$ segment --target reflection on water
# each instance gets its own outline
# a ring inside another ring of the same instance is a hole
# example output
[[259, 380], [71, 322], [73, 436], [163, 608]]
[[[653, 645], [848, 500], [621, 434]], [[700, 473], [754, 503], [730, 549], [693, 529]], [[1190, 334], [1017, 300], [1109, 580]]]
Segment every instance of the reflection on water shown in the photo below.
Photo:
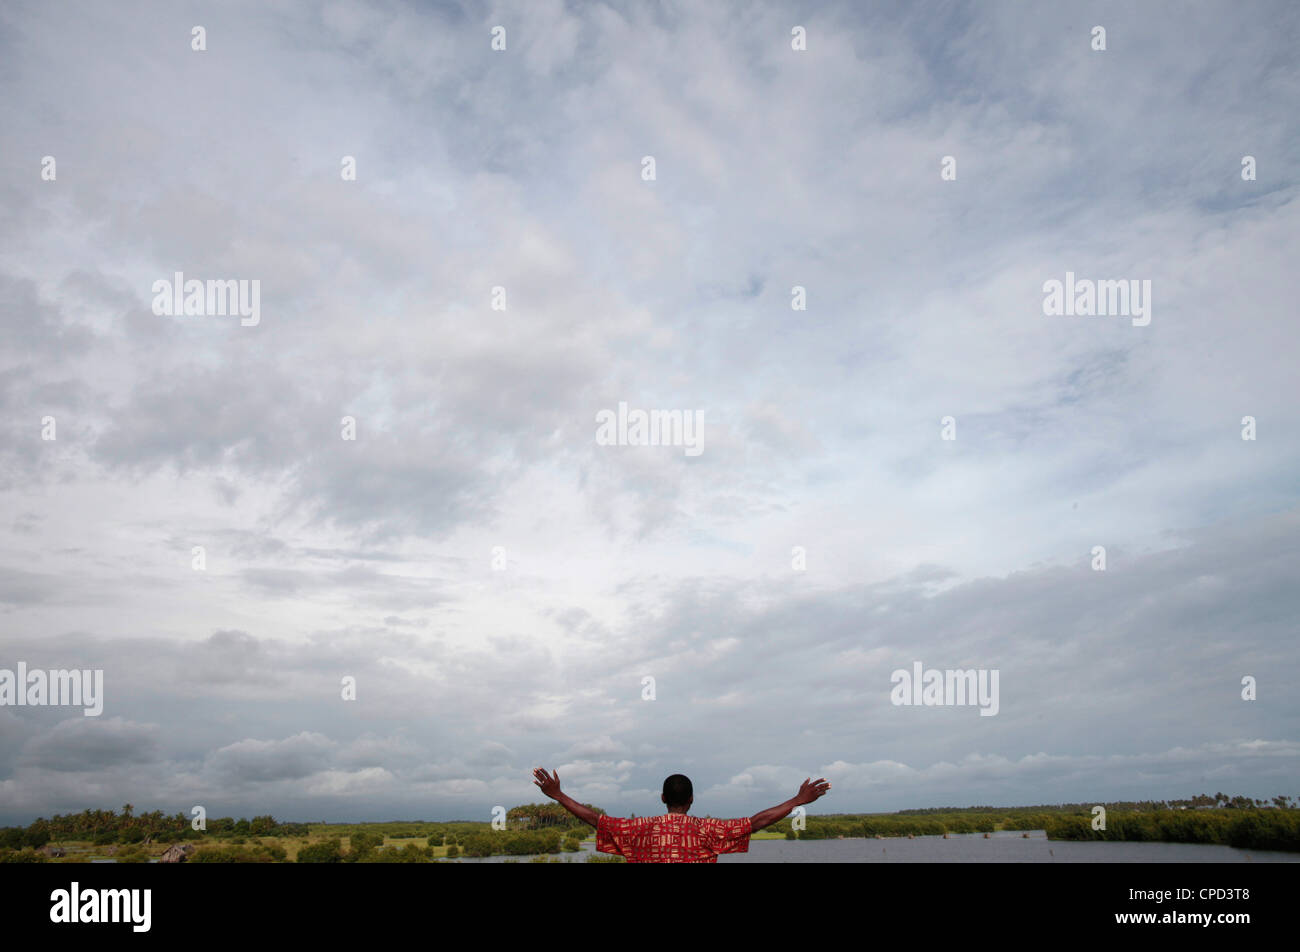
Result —
[[750, 853], [720, 856], [719, 863], [735, 862], [912, 863], [956, 862], [997, 863], [1189, 863], [1300, 862], [1300, 854], [1242, 850], [1216, 845], [1148, 842], [1087, 842], [1048, 840], [1043, 831], [1029, 831], [1029, 838], [1023, 838], [1021, 830], [990, 833], [987, 840], [980, 834], [950, 834], [948, 839], [938, 836], [908, 838], [823, 840], [805, 842], [777, 840], [751, 842]]
[[[988, 834], [949, 834], [948, 840], [940, 836], [905, 838], [792, 841], [782, 840], [752, 840], [749, 853], [721, 855], [718, 863], [886, 863], [890, 862], [933, 863], [1193, 863], [1300, 862], [1300, 854], [1238, 849], [1216, 845], [1146, 842], [1086, 842], [1047, 840], [1044, 831], [1030, 831], [1027, 840], [1020, 831], [1004, 831]], [[553, 857], [581, 863], [594, 853], [594, 843], [585, 842], [581, 853], [563, 853]], [[499, 863], [511, 859], [527, 863], [532, 857], [463, 858], [460, 862]]]
[[[118, 863], [118, 860], [111, 858], [107, 858], [105, 859], [94, 859], [90, 860], [90, 863], [95, 864], [113, 864]], [[156, 858], [147, 860], [148, 863], [156, 863], [159, 861]]]
[[[988, 834], [949, 834], [947, 840], [940, 836], [904, 838], [795, 841], [779, 840], [753, 840], [748, 853], [720, 855], [718, 863], [885, 863], [892, 862], [931, 863], [1191, 863], [1300, 862], [1300, 853], [1243, 850], [1215, 845], [1147, 842], [1084, 842], [1047, 840], [1044, 831], [1031, 831], [1027, 839], [1018, 831], [1004, 831]], [[582, 864], [595, 854], [594, 842], [587, 841], [577, 853], [550, 854], [548, 860]], [[477, 863], [530, 862], [533, 856], [497, 856], [481, 858], [462, 858], [452, 862]], [[116, 859], [96, 859], [92, 863], [116, 863]]]

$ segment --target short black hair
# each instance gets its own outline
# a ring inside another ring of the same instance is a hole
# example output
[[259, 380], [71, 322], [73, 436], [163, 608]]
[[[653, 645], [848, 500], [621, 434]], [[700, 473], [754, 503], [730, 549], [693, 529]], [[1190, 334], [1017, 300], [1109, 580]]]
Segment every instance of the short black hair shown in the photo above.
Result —
[[674, 774], [665, 779], [663, 786], [663, 798], [667, 806], [671, 808], [686, 806], [693, 796], [693, 789], [691, 781], [685, 776], [681, 774]]

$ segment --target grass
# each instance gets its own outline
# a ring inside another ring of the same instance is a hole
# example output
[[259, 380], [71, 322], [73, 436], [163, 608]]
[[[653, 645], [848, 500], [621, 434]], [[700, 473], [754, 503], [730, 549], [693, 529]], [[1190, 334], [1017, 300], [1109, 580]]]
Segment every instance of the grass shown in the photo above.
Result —
[[[326, 825], [312, 826], [308, 837], [246, 836], [244, 845], [278, 845], [286, 851], [286, 862], [296, 862], [300, 850], [308, 845], [335, 838], [340, 839], [345, 852], [351, 848], [351, 836], [341, 835]], [[114, 858], [107, 851], [108, 847], [95, 845], [92, 841], [65, 840], [54, 844], [66, 850], [67, 856], [50, 859], [56, 863], [83, 863], [95, 859]], [[413, 843], [423, 848], [426, 837], [384, 835], [383, 846], [399, 848]], [[232, 845], [230, 840], [215, 838], [209, 841], [188, 841], [200, 849]], [[150, 858], [157, 858], [172, 844], [151, 844], [142, 848]], [[447, 859], [448, 846], [434, 845], [433, 852], [434, 859]], [[365, 824], [349, 824], [349, 829], [356, 830], [364, 828]], [[584, 838], [582, 842], [595, 842], [593, 833]], [[125, 848], [119, 843], [118, 850]]]

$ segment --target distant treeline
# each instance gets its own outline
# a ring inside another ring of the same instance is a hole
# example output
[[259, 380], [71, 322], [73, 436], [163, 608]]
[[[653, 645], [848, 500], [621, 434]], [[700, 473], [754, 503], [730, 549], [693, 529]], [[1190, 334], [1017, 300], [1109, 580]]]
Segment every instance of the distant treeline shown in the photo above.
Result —
[[[258, 863], [286, 861], [287, 851], [276, 839], [297, 838], [306, 841], [298, 852], [297, 863], [430, 862], [440, 846], [448, 858], [546, 854], [577, 851], [590, 828], [554, 804], [521, 805], [507, 812], [505, 829], [495, 830], [490, 823], [467, 821], [437, 822], [407, 821], [355, 824], [283, 823], [268, 815], [251, 818], [206, 818], [204, 831], [196, 831], [185, 814], [166, 815], [159, 811], [137, 815], [128, 803], [120, 813], [112, 810], [86, 810], [79, 814], [36, 819], [31, 825], [0, 828], [0, 862], [38, 862], [46, 857], [34, 851], [65, 842], [83, 842], [105, 848], [123, 846], [126, 851], [115, 853], [121, 863], [147, 860], [139, 846], [192, 842], [201, 849], [187, 857], [189, 862]], [[411, 844], [383, 846], [385, 840], [414, 840]]]
[[1044, 826], [1049, 838], [1063, 840], [1155, 841], [1228, 845], [1242, 849], [1300, 851], [1300, 809], [1239, 809], [1228, 812], [1213, 812], [1168, 810], [1136, 813], [1119, 813], [1108, 811], [1105, 830], [1093, 830], [1091, 817], [1065, 815], [1050, 817]]
[[1105, 829], [1094, 829], [1093, 805], [1062, 805], [1051, 808], [1051, 812], [1032, 812], [1043, 808], [982, 808], [986, 811], [906, 811], [898, 814], [869, 815], [807, 816], [804, 830], [794, 830], [790, 817], [771, 827], [791, 839], [814, 839], [986, 833], [999, 829], [1015, 831], [1044, 830], [1050, 839], [1067, 840], [1147, 841], [1217, 844], [1259, 850], [1300, 851], [1300, 809], [1286, 807], [1258, 808], [1238, 804], [1218, 810], [1148, 807], [1136, 811], [1125, 804], [1106, 803]]
[[[1267, 800], [1238, 796], [1229, 796], [1220, 792], [1214, 795], [1200, 794], [1189, 799], [1158, 801], [1116, 801], [1104, 803], [1107, 809], [1128, 812], [1150, 812], [1165, 810], [1209, 808], [1230, 809], [1254, 809], [1270, 807], [1284, 809], [1300, 807], [1300, 802], [1287, 796], [1277, 796]], [[1002, 814], [1006, 812], [1047, 814], [1088, 812], [1098, 801], [1079, 803], [1017, 807], [1001, 807], [985, 806], [914, 809], [898, 811], [898, 815], [952, 814], [967, 812]]]
[[793, 821], [789, 817], [770, 828], [776, 832], [784, 833], [787, 839], [815, 840], [820, 839], [873, 837], [877, 836], [894, 837], [941, 835], [946, 832], [957, 834], [992, 832], [1001, 824], [1007, 829], [1040, 829], [1040, 826], [1013, 827], [1005, 825], [1014, 818], [998, 815], [971, 814], [933, 815], [925, 818], [895, 815], [862, 815], [808, 816], [804, 819], [805, 828], [797, 831], [793, 829]]
[[228, 817], [206, 819], [206, 831], [193, 830], [191, 818], [183, 814], [166, 815], [159, 811], [135, 815], [131, 804], [126, 804], [120, 814], [112, 810], [86, 810], [79, 814], [56, 815], [49, 819], [39, 818], [26, 827], [0, 827], [0, 849], [40, 848], [53, 841], [70, 840], [91, 842], [97, 845], [130, 844], [149, 842], [163, 843], [202, 839], [206, 836], [307, 836], [310, 829], [305, 823], [280, 823], [270, 815], [236, 819]]
[[348, 824], [332, 823], [313, 823], [308, 825], [309, 835], [331, 838], [340, 837], [350, 837], [358, 833], [375, 834], [391, 839], [417, 839], [426, 838], [435, 845], [455, 841], [459, 836], [488, 828], [488, 824], [476, 821], [457, 821], [439, 822], [417, 821], [390, 821]]

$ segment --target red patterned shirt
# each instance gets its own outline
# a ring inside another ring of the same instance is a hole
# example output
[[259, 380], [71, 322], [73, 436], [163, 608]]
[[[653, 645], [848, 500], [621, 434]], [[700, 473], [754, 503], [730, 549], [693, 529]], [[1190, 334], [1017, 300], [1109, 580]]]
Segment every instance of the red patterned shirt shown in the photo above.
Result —
[[748, 852], [751, 823], [749, 818], [727, 820], [695, 817], [683, 813], [630, 819], [612, 817], [601, 814], [598, 820], [596, 849], [601, 852], [620, 854], [629, 862], [702, 863], [716, 863], [718, 853]]

